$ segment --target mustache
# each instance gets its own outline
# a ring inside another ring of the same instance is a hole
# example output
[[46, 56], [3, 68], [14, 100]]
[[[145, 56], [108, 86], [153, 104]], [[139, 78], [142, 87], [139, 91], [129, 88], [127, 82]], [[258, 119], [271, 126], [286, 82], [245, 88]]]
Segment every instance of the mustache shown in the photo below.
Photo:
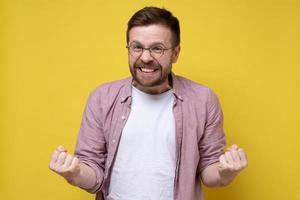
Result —
[[162, 69], [162, 66], [160, 64], [156, 63], [146, 63], [148, 64], [140, 62], [136, 62], [135, 64], [134, 62], [134, 68], [140, 68], [155, 69]]

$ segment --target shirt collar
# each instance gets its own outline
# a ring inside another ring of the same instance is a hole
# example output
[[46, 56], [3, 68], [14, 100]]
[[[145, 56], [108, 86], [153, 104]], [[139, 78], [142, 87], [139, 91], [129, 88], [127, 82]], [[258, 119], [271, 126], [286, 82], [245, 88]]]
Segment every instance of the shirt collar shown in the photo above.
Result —
[[[171, 71], [172, 88], [173, 93], [175, 97], [182, 101], [183, 101], [182, 89], [179, 81], [180, 81], [178, 77], [172, 72]], [[121, 97], [121, 103], [122, 103], [126, 102], [130, 97], [131, 99], [132, 93], [132, 89], [133, 77], [131, 77], [127, 79], [124, 85], [124, 91]]]
[[179, 76], [177, 76], [172, 72], [171, 71], [172, 85], [173, 93], [175, 96], [177, 98], [182, 101], [184, 100], [183, 98], [182, 91], [183, 93], [181, 85], [179, 81], [180, 81], [178, 77]]

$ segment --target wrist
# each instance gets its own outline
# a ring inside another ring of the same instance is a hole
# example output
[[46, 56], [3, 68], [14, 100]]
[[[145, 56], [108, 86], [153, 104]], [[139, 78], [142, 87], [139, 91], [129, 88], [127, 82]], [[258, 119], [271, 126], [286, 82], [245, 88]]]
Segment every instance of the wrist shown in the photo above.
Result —
[[67, 181], [69, 183], [75, 186], [80, 186], [80, 182], [82, 175], [82, 171], [81, 162], [74, 170], [64, 175], [64, 177]]
[[238, 172], [229, 170], [227, 172], [227, 170], [225, 171], [219, 170], [219, 179], [220, 177], [219, 181], [221, 186], [225, 186], [232, 182], [236, 176], [237, 176]]

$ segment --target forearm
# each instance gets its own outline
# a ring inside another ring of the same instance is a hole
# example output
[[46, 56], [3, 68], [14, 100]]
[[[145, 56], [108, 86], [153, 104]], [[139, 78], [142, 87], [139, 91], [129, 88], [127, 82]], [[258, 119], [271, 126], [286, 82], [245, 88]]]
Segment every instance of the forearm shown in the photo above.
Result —
[[219, 162], [215, 163], [206, 167], [202, 172], [201, 177], [202, 177], [202, 181], [206, 186], [211, 187], [220, 187], [225, 186], [231, 183], [237, 174], [236, 173], [226, 174], [221, 175], [219, 171]]
[[78, 173], [75, 175], [66, 176], [65, 179], [71, 184], [75, 186], [80, 187], [85, 189], [89, 189], [96, 185], [96, 174], [93, 169], [84, 163], [80, 162], [79, 165], [79, 173]]

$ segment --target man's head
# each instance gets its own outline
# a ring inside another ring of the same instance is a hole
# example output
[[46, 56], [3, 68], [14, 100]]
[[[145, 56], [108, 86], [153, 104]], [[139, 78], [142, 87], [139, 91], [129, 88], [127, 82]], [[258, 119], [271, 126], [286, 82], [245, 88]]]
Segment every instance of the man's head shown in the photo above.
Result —
[[180, 27], [178, 19], [174, 16], [173, 16], [171, 12], [167, 10], [162, 8], [152, 7], [146, 7], [138, 11], [132, 16], [127, 25], [127, 31], [126, 35], [127, 43], [128, 45], [129, 39], [129, 32], [133, 27], [140, 26], [146, 26], [156, 24], [162, 25], [170, 29], [173, 35], [172, 42], [173, 47], [178, 46], [180, 43]]
[[180, 32], [179, 23], [176, 17], [173, 16], [172, 13], [164, 9], [153, 7], [146, 7], [134, 14], [128, 23], [127, 36], [127, 47], [129, 51], [128, 57], [130, 69], [130, 71], [134, 79], [134, 85], [145, 92], [152, 93], [160, 93], [170, 88], [170, 84], [168, 80], [172, 67], [172, 63], [176, 63], [180, 50]]

